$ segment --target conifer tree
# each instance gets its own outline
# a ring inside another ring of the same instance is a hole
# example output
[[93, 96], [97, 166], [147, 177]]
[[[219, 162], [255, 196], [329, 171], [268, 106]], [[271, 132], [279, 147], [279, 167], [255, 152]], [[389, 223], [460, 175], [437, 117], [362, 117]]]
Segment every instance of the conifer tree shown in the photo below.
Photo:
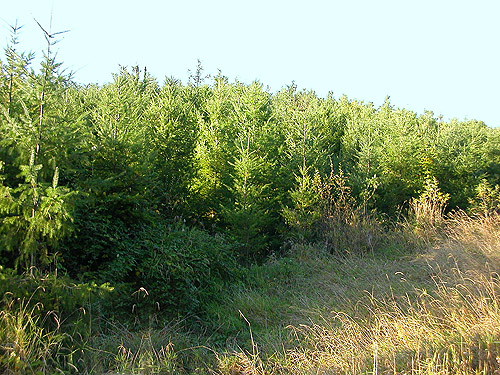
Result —
[[234, 143], [236, 131], [235, 123], [231, 121], [234, 109], [232, 105], [232, 94], [233, 86], [229, 84], [227, 78], [220, 74], [214, 78], [214, 84], [205, 99], [204, 105], [198, 113], [199, 135], [195, 150], [195, 160], [197, 172], [193, 181], [192, 189], [198, 193], [200, 202], [196, 205], [200, 208], [199, 213], [202, 220], [207, 220], [214, 223], [220, 220], [220, 208], [221, 202], [226, 202], [229, 194], [226, 187], [230, 185], [231, 163], [231, 156], [234, 150]]
[[228, 188], [231, 195], [230, 201], [224, 205], [222, 211], [224, 219], [230, 226], [232, 235], [240, 243], [242, 255], [247, 259], [253, 259], [263, 256], [267, 239], [266, 231], [267, 227], [273, 220], [269, 211], [270, 189], [269, 183], [265, 183], [266, 172], [269, 168], [269, 164], [264, 155], [259, 153], [255, 146], [255, 129], [250, 127], [240, 133], [236, 141], [237, 145], [234, 162], [230, 163], [233, 165], [232, 182]]
[[168, 79], [160, 90], [153, 97], [147, 113], [148, 124], [145, 141], [144, 155], [146, 155], [144, 169], [148, 179], [148, 190], [152, 197], [157, 209], [171, 219], [175, 216], [181, 216], [186, 212], [192, 193], [192, 181], [194, 177], [194, 152], [198, 136], [198, 114], [197, 110], [191, 101], [189, 88], [185, 88], [176, 80]]
[[[27, 73], [27, 60], [17, 55], [13, 47], [7, 49], [9, 77], [7, 81], [8, 101], [1, 103], [3, 116], [2, 125], [6, 135], [5, 139], [15, 157], [10, 159], [10, 172], [19, 169], [15, 179], [9, 178], [12, 184], [6, 185], [3, 177], [3, 193], [0, 199], [0, 240], [5, 248], [13, 252], [16, 266], [22, 269], [44, 266], [49, 263], [51, 254], [61, 239], [68, 232], [70, 217], [68, 203], [72, 195], [69, 189], [58, 185], [59, 173], [55, 152], [49, 148], [53, 129], [57, 125], [57, 120], [45, 111], [64, 88], [65, 77], [58, 72], [60, 64], [56, 62], [50, 51], [54, 43], [47, 35], [47, 49], [41, 64], [40, 74]], [[21, 84], [24, 95], [17, 97], [14, 85]]]
[[74, 166], [75, 187], [80, 193], [75, 203], [75, 235], [67, 241], [66, 246], [71, 249], [71, 256], [66, 256], [65, 261], [70, 268], [77, 271], [82, 268], [91, 273], [101, 271], [101, 277], [108, 277], [107, 271], [123, 276], [124, 270], [120, 265], [128, 263], [133, 267], [134, 255], [128, 250], [140, 223], [144, 220], [150, 206], [147, 191], [147, 180], [144, 168], [148, 155], [146, 116], [151, 99], [156, 91], [156, 82], [146, 75], [141, 80], [139, 68], [135, 68], [130, 71], [123, 67], [113, 77], [113, 81], [101, 87], [89, 86], [81, 89], [81, 100], [85, 113], [84, 129], [85, 141], [82, 145], [82, 150]]
[[321, 196], [318, 188], [321, 181], [318, 171], [312, 175], [308, 166], [300, 166], [298, 174], [295, 174], [295, 185], [289, 192], [291, 203], [283, 208], [282, 214], [288, 226], [292, 229], [291, 236], [301, 241], [310, 241], [314, 239], [319, 221], [320, 221], [322, 212], [321, 201]]

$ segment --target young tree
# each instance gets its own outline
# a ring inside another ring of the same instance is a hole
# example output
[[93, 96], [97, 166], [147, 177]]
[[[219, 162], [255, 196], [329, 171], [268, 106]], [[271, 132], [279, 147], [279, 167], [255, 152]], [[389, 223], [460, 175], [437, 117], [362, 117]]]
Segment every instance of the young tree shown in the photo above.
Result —
[[207, 91], [204, 104], [198, 111], [198, 118], [199, 134], [195, 150], [195, 158], [196, 172], [192, 188], [198, 194], [197, 210], [199, 217], [205, 221], [210, 221], [213, 225], [220, 220], [220, 208], [221, 202], [226, 202], [229, 194], [226, 187], [230, 184], [231, 164], [231, 156], [234, 150], [234, 141], [236, 132], [235, 123], [231, 121], [234, 109], [232, 105], [232, 93], [233, 87], [228, 82], [227, 78], [220, 74], [214, 78], [213, 88], [204, 87]]
[[155, 93], [146, 114], [147, 120], [144, 152], [144, 170], [146, 174], [148, 194], [152, 197], [153, 203], [157, 209], [170, 219], [188, 214], [191, 196], [195, 193], [191, 191], [195, 170], [194, 160], [196, 143], [198, 139], [198, 114], [192, 98], [190, 88], [185, 88], [176, 80], [168, 79], [160, 90]]
[[[15, 265], [22, 269], [40, 267], [49, 263], [52, 252], [69, 229], [71, 190], [59, 185], [59, 168], [57, 164], [57, 153], [52, 146], [56, 143], [54, 137], [59, 130], [60, 124], [53, 110], [57, 101], [66, 89], [67, 77], [59, 72], [60, 63], [56, 63], [51, 51], [54, 42], [46, 31], [47, 46], [39, 75], [27, 71], [29, 60], [17, 54], [15, 50], [17, 27], [14, 27], [13, 43], [6, 51], [8, 62], [6, 71], [8, 75], [4, 81], [7, 85], [8, 100], [1, 103], [1, 127], [5, 135], [2, 143], [6, 146], [9, 165], [7, 171], [12, 174], [17, 168], [19, 172], [14, 176], [2, 177], [3, 193], [0, 199], [0, 240], [5, 248], [14, 252]], [[57, 137], [57, 143], [64, 143], [63, 139]]]
[[151, 198], [147, 193], [148, 180], [145, 168], [149, 147], [147, 143], [147, 113], [157, 88], [156, 83], [147, 76], [141, 79], [139, 68], [134, 68], [131, 72], [122, 67], [119, 73], [114, 75], [112, 82], [101, 87], [89, 86], [81, 89], [81, 104], [85, 112], [84, 131], [85, 141], [74, 165], [74, 183], [80, 194], [75, 203], [75, 235], [67, 241], [66, 246], [71, 249], [71, 255], [65, 258], [66, 265], [74, 272], [100, 272], [102, 277], [110, 276], [107, 271], [114, 271], [121, 276], [130, 270], [119, 266], [128, 262], [132, 269], [134, 264], [133, 254], [128, 250], [137, 228], [146, 218], [151, 207]]

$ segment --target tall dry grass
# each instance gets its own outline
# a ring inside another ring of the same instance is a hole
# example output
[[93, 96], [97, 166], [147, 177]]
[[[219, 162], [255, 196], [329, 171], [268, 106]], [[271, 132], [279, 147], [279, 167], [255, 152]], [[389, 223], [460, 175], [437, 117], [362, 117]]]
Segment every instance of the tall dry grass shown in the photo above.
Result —
[[[232, 359], [220, 363], [219, 372], [225, 374], [434, 374], [500, 374], [500, 277], [497, 272], [500, 266], [500, 215], [494, 214], [472, 217], [462, 212], [457, 212], [436, 221], [443, 233], [419, 259], [427, 262], [427, 274], [434, 282], [424, 289], [409, 285], [405, 293], [390, 293], [375, 297], [372, 293], [358, 301], [356, 312], [335, 311], [321, 314], [320, 318], [305, 324], [296, 324], [289, 327], [292, 345], [266, 358], [257, 358], [251, 353], [240, 351], [228, 356]], [[435, 228], [429, 227], [434, 238]], [[369, 291], [369, 281], [365, 286]]]
[[492, 261], [500, 259], [500, 213], [494, 212], [470, 216], [463, 211], [457, 211], [448, 215], [446, 232], [447, 237], [454, 246], [471, 253], [483, 255]]
[[464, 278], [454, 287], [441, 280], [437, 281], [437, 291], [432, 293], [415, 290], [415, 295], [408, 295], [406, 301], [391, 301], [373, 300], [364, 306], [371, 312], [363, 317], [349, 316], [337, 311], [324, 318], [324, 323], [290, 327], [301, 345], [286, 352], [284, 358], [287, 370], [293, 373], [330, 373], [353, 374], [371, 373], [412, 374], [495, 374], [500, 368], [500, 283], [493, 277], [480, 277], [474, 281]]

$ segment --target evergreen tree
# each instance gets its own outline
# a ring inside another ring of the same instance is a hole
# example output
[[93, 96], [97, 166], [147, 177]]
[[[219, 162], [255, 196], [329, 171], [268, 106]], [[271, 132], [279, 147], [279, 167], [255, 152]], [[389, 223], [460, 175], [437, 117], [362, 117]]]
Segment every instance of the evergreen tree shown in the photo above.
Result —
[[189, 215], [190, 207], [190, 201], [193, 197], [192, 185], [195, 172], [194, 160], [196, 143], [198, 139], [198, 113], [191, 96], [191, 90], [182, 86], [178, 81], [169, 78], [160, 90], [155, 94], [147, 111], [147, 127], [143, 152], [145, 156], [143, 169], [146, 174], [148, 194], [156, 208], [171, 219], [176, 216]]
[[[119, 73], [113, 76], [113, 82], [102, 87], [90, 86], [83, 88], [81, 100], [85, 113], [84, 124], [85, 141], [74, 165], [75, 187], [81, 192], [75, 203], [75, 235], [64, 244], [72, 253], [65, 258], [66, 267], [74, 272], [89, 272], [89, 276], [111, 277], [110, 272], [120, 278], [133, 269], [135, 255], [130, 249], [137, 227], [147, 218], [151, 202], [146, 193], [148, 183], [143, 166], [148, 158], [147, 131], [147, 111], [157, 88], [156, 83], [147, 76], [141, 79], [139, 68], [134, 68], [131, 73], [125, 68], [121, 68]], [[121, 266], [128, 264], [126, 270]]]
[[[60, 63], [56, 63], [51, 51], [54, 42], [47, 36], [47, 49], [42, 60], [40, 74], [35, 74], [27, 69], [29, 60], [17, 54], [14, 48], [16, 41], [14, 36], [12, 46], [7, 49], [8, 64], [6, 71], [9, 79], [3, 81], [7, 84], [8, 100], [1, 103], [3, 117], [1, 127], [5, 135], [3, 143], [8, 155], [9, 167], [4, 169], [9, 173], [13, 173], [17, 168], [18, 172], [15, 176], [2, 177], [3, 193], [0, 199], [0, 240], [5, 248], [14, 254], [10, 259], [15, 259], [15, 264], [21, 269], [46, 266], [59, 242], [69, 230], [70, 212], [70, 201], [73, 194], [68, 188], [58, 185], [59, 180], [58, 153], [54, 144], [64, 143], [64, 137], [58, 137], [60, 124], [54, 110], [54, 104], [66, 89], [67, 77], [59, 72]], [[18, 96], [17, 92], [24, 93]]]

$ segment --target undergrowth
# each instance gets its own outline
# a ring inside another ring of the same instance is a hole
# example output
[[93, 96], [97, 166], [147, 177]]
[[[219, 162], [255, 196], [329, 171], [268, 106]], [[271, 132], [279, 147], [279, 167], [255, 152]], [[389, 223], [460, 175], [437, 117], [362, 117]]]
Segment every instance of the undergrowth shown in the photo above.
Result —
[[[236, 294], [233, 301], [239, 306], [248, 306], [244, 313], [254, 325], [254, 334], [259, 350], [256, 355], [251, 344], [242, 349], [226, 352], [226, 357], [219, 362], [219, 372], [226, 374], [440, 374], [497, 374], [500, 370], [500, 278], [496, 272], [499, 268], [499, 250], [500, 216], [494, 213], [484, 216], [472, 217], [463, 212], [454, 212], [438, 223], [444, 231], [437, 240], [435, 231], [428, 227], [426, 233], [433, 238], [420, 239], [420, 244], [425, 243], [434, 245], [413, 254], [391, 259], [379, 256], [330, 257], [317, 248], [298, 246], [292, 259], [302, 262], [302, 269], [309, 269], [309, 276], [300, 275], [287, 281], [293, 286], [288, 290], [283, 281], [268, 279], [268, 286]], [[248, 301], [248, 295], [271, 294], [274, 287], [277, 295], [271, 302], [277, 318], [273, 327], [279, 331], [269, 338], [269, 320], [265, 329], [260, 322], [263, 309]], [[422, 237], [421, 228], [415, 228]]]
[[[495, 211], [471, 216], [460, 210], [438, 220], [440, 233], [429, 226], [423, 231], [421, 226], [407, 224], [392, 229], [373, 251], [339, 255], [318, 244], [294, 243], [285, 256], [272, 257], [264, 264], [246, 268], [244, 277], [204, 305], [204, 318], [186, 319], [181, 317], [168, 319], [139, 308], [140, 304], [128, 306], [132, 319], [120, 321], [107, 318], [101, 300], [120, 297], [111, 287], [86, 284], [72, 284], [62, 277], [18, 275], [2, 270], [4, 294], [0, 316], [0, 364], [2, 372], [12, 374], [84, 373], [88, 374], [390, 374], [496, 374], [500, 369], [500, 278], [496, 272], [500, 265], [500, 217]], [[148, 292], [144, 289], [136, 292], [136, 298], [142, 298]]]

